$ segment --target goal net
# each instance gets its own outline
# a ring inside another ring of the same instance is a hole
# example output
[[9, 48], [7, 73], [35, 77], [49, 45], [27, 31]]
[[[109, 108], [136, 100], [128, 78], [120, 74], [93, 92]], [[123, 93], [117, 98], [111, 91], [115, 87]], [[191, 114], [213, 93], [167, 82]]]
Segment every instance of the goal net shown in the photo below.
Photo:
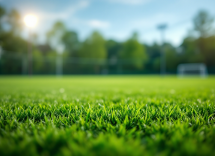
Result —
[[194, 76], [207, 77], [207, 69], [205, 65], [206, 64], [200, 63], [189, 63], [187, 64], [182, 64], [178, 65], [177, 70], [178, 76], [181, 77], [190, 76]]

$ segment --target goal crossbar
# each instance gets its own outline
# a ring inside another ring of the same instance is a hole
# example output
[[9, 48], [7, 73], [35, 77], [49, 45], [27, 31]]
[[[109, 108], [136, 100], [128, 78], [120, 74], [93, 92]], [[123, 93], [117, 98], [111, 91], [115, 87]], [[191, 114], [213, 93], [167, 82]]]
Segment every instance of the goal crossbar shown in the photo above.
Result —
[[189, 63], [187, 64], [182, 64], [178, 65], [177, 70], [178, 76], [181, 77], [187, 76], [191, 76], [195, 75], [196, 76], [198, 75], [202, 77], [206, 77], [207, 75], [207, 68], [205, 64], [201, 63]]

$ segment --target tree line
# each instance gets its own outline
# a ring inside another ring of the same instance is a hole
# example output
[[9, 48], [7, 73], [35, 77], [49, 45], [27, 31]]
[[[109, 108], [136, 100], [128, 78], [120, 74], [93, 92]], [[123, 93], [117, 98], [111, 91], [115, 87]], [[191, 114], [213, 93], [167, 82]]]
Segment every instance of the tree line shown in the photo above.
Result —
[[42, 44], [37, 44], [37, 34], [31, 34], [31, 43], [22, 37], [23, 27], [21, 16], [17, 10], [6, 10], [4, 7], [0, 6], [0, 47], [3, 49], [0, 54], [0, 74], [27, 74], [28, 62], [28, 52], [27, 45], [32, 43], [32, 56], [33, 74], [55, 74], [56, 68], [56, 57], [62, 57], [63, 67], [63, 74], [136, 74], [147, 73], [151, 74], [160, 72], [160, 58], [162, 46], [164, 48], [166, 60], [166, 69], [167, 73], [176, 73], [177, 66], [182, 63], [205, 63], [208, 69], [209, 73], [215, 73], [215, 30], [213, 26], [214, 18], [206, 11], [199, 11], [193, 19], [193, 28], [189, 30], [186, 36], [183, 40], [180, 46], [176, 47], [169, 43], [165, 43], [162, 45], [155, 42], [152, 44], [141, 43], [138, 39], [138, 33], [133, 33], [130, 38], [123, 42], [121, 42], [111, 39], [105, 39], [99, 31], [93, 31], [84, 41], [80, 41], [77, 32], [69, 29], [60, 21], [55, 22], [48, 32], [46, 34], [46, 42]]

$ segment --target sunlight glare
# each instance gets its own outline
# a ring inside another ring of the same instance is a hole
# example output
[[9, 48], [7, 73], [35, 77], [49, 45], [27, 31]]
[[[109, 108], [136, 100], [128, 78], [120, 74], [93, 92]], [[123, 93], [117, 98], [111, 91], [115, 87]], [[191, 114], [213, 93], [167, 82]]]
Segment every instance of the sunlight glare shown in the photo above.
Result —
[[37, 17], [33, 15], [26, 15], [24, 18], [25, 25], [28, 27], [34, 27], [37, 23]]

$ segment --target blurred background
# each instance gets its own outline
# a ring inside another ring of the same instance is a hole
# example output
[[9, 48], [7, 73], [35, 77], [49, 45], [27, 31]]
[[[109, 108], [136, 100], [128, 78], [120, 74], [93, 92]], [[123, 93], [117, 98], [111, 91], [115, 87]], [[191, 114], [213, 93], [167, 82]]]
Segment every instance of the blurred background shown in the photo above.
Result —
[[0, 0], [0, 75], [53, 75], [86, 74], [177, 74], [179, 64], [196, 64], [205, 65], [209, 74], [215, 74], [215, 15], [215, 0], [161, 0], [63, 0]]

